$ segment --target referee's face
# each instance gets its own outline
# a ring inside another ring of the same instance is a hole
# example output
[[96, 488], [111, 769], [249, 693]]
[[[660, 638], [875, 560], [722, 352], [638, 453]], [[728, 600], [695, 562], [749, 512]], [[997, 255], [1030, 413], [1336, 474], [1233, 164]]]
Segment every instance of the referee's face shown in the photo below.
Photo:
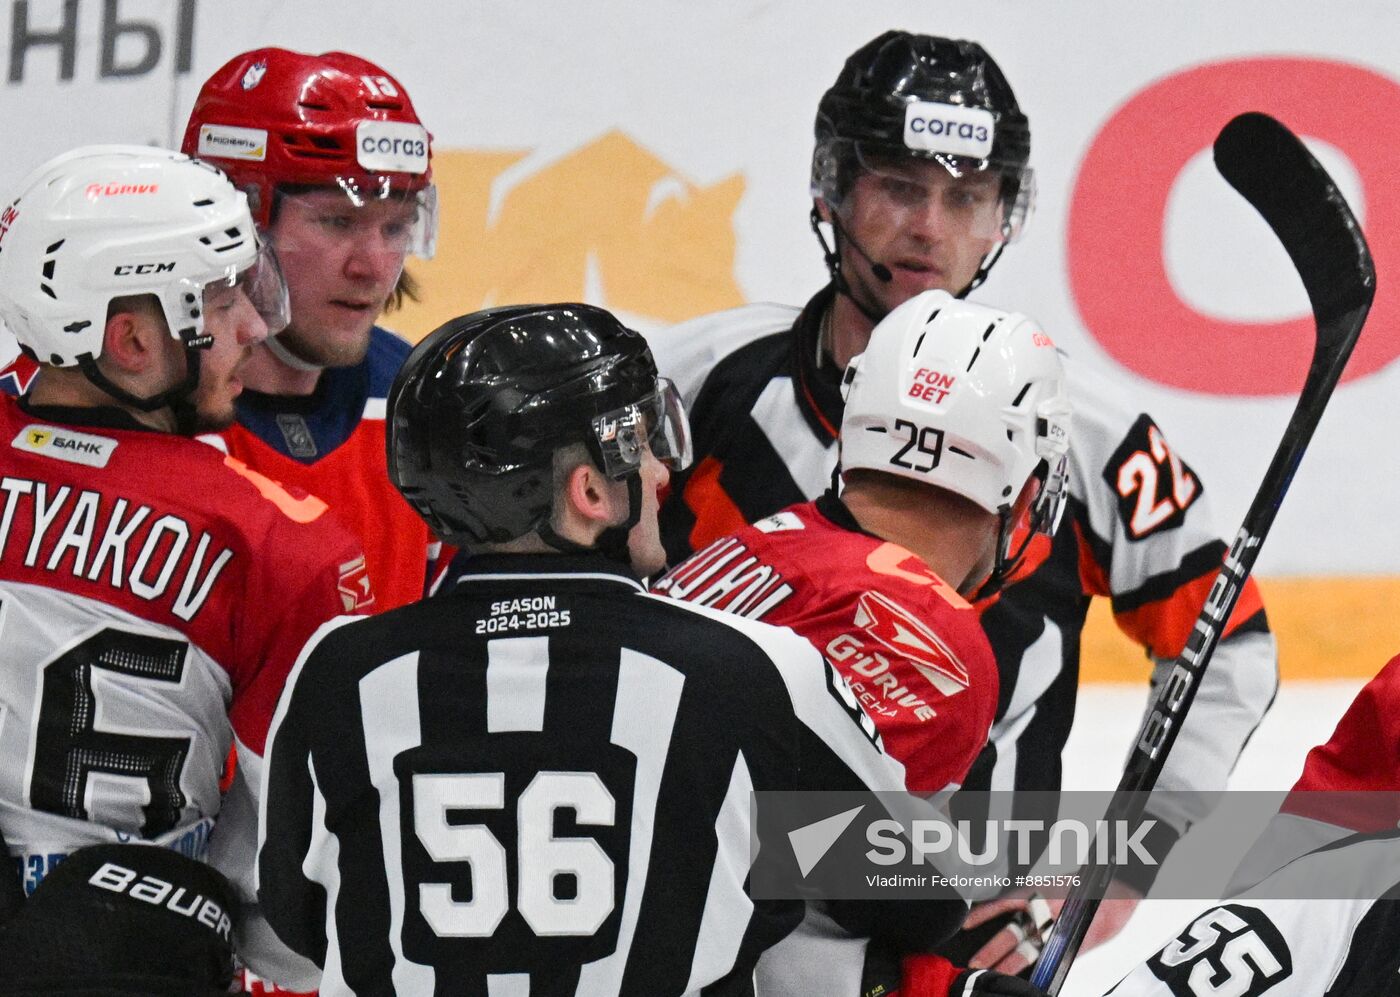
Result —
[[634, 573], [640, 578], [645, 578], [660, 572], [666, 563], [666, 555], [661, 540], [658, 519], [659, 502], [658, 492], [668, 484], [670, 473], [666, 465], [656, 458], [648, 445], [644, 450], [640, 472], [642, 487], [642, 506], [639, 520], [629, 534], [629, 553]]

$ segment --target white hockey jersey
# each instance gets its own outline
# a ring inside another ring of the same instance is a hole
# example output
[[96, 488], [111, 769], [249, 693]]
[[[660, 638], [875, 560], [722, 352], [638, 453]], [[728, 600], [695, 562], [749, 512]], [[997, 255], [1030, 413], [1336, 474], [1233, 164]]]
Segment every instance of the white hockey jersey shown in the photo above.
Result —
[[[201, 442], [141, 428], [119, 410], [26, 407], [22, 401], [0, 396], [0, 770], [0, 829], [28, 892], [68, 853], [87, 844], [143, 840], [204, 860], [221, 806], [220, 778], [233, 743], [241, 751], [239, 790], [254, 799], [261, 752], [278, 696], [298, 651], [321, 621], [372, 602], [360, 549], [315, 497], [288, 492]], [[244, 868], [222, 868], [250, 897], [256, 826], [220, 820], [215, 839], [249, 839]]]

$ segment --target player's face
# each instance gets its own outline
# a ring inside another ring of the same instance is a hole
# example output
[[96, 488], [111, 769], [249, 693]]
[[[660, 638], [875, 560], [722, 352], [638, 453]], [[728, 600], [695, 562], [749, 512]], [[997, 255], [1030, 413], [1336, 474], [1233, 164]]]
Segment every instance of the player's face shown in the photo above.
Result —
[[972, 173], [956, 179], [939, 163], [905, 157], [883, 161], [861, 172], [842, 204], [841, 222], [849, 234], [874, 260], [889, 268], [893, 279], [884, 283], [875, 277], [868, 262], [847, 243], [842, 248], [842, 271], [860, 299], [886, 312], [925, 290], [940, 289], [956, 294], [971, 282], [985, 256], [994, 248], [1001, 219], [1000, 174]]
[[299, 357], [322, 366], [352, 366], [364, 358], [372, 325], [384, 308], [402, 272], [418, 208], [414, 201], [375, 201], [356, 208], [342, 191], [319, 190], [282, 197], [269, 235], [277, 252], [290, 293], [291, 322], [278, 341]]
[[634, 572], [640, 579], [656, 574], [665, 566], [666, 556], [661, 540], [658, 518], [659, 510], [659, 491], [669, 483], [670, 471], [646, 446], [640, 472], [642, 488], [642, 507], [639, 521], [632, 529], [628, 537], [630, 558]]
[[266, 339], [268, 328], [242, 287], [219, 284], [206, 287], [203, 296], [204, 329], [213, 339], [212, 345], [200, 355], [200, 380], [193, 399], [196, 411], [198, 429], [208, 431], [226, 428], [235, 420], [234, 401], [244, 388], [239, 376], [241, 366], [252, 353], [254, 347]]

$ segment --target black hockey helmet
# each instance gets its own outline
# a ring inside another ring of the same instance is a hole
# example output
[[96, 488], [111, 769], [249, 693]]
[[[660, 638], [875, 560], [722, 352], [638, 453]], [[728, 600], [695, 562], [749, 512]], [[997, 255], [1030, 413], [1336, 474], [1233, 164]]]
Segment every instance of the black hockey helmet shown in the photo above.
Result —
[[[995, 60], [976, 42], [890, 30], [855, 51], [821, 99], [815, 123], [815, 141], [811, 177], [811, 195], [838, 209], [856, 177], [876, 163], [903, 156], [935, 160], [956, 177], [993, 170], [1001, 174], [1003, 211], [997, 240], [1003, 245], [1019, 238], [1033, 205], [1034, 179], [1029, 166], [1030, 128], [1011, 87]], [[995, 258], [994, 252], [971, 286], [980, 283]]]
[[645, 339], [602, 309], [582, 304], [504, 306], [451, 319], [417, 345], [396, 376], [388, 401], [387, 459], [391, 481], [442, 540], [460, 546], [507, 542], [538, 530], [555, 545], [571, 549], [548, 526], [553, 504], [553, 455], [562, 446], [583, 442], [596, 465], [613, 480], [630, 480], [633, 514], [612, 539], [613, 554], [625, 548], [625, 536], [638, 517], [643, 438], [657, 457], [677, 469], [689, 462], [688, 428], [674, 387], [658, 375]]

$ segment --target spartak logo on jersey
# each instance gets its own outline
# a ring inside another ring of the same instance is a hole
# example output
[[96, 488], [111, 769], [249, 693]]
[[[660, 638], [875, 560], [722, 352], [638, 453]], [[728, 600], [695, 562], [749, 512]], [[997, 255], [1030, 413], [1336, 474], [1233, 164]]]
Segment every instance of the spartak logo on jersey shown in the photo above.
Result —
[[368, 574], [365, 557], [362, 555], [341, 565], [338, 588], [345, 611], [349, 613], [366, 610], [374, 604], [375, 598], [371, 586], [371, 580]]
[[859, 595], [854, 624], [880, 644], [910, 661], [919, 672], [945, 696], [955, 695], [970, 686], [970, 677], [966, 668], [941, 639], [911, 613], [889, 598], [876, 592], [868, 591]]

